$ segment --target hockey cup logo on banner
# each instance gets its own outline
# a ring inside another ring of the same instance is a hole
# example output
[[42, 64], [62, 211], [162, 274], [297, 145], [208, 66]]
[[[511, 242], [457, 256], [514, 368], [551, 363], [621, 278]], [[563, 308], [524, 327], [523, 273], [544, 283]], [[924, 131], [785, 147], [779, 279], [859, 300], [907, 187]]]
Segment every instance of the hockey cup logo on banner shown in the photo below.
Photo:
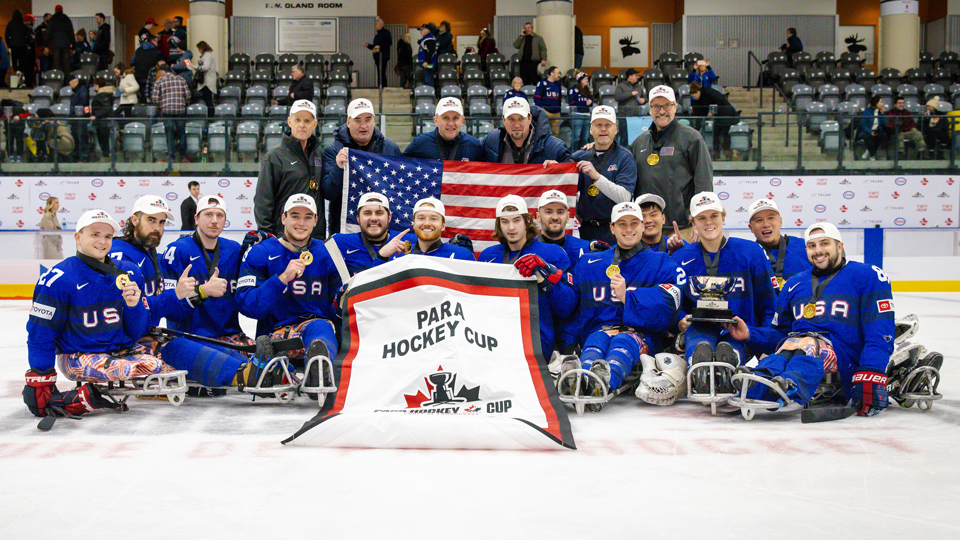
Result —
[[414, 395], [404, 394], [408, 412], [416, 412], [448, 414], [471, 413], [479, 413], [482, 409], [477, 405], [467, 406], [467, 404], [480, 402], [480, 385], [470, 386], [466, 384], [458, 384], [458, 374], [445, 370], [439, 364], [436, 371], [423, 377], [421, 386]]

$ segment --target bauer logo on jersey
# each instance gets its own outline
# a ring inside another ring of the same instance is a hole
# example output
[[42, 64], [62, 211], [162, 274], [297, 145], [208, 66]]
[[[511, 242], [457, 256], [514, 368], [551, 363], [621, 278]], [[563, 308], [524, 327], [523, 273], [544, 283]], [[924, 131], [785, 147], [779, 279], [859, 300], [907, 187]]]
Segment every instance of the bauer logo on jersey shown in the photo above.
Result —
[[254, 276], [250, 275], [246, 276], [240, 278], [237, 283], [237, 288], [248, 287], [255, 287], [258, 279]]
[[40, 318], [48, 320], [52, 320], [56, 312], [56, 308], [54, 307], [34, 302], [31, 308], [30, 315]]
[[881, 313], [890, 312], [894, 312], [894, 306], [892, 300], [878, 300], [877, 303], [878, 311]]

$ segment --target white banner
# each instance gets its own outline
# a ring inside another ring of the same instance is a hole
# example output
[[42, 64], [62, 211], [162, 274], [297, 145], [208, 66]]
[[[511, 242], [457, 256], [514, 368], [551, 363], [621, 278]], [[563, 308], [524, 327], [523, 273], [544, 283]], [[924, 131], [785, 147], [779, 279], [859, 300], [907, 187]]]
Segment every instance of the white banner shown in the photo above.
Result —
[[337, 35], [338, 29], [338, 20], [334, 18], [277, 18], [277, 53], [336, 53], [338, 49]]
[[50, 197], [57, 197], [60, 203], [59, 217], [64, 230], [73, 230], [81, 214], [90, 209], [103, 209], [121, 222], [127, 218], [136, 199], [144, 195], [159, 195], [165, 198], [177, 217], [170, 230], [180, 229], [180, 204], [189, 195], [187, 185], [192, 180], [199, 182], [202, 194], [215, 194], [223, 198], [228, 207], [227, 230], [249, 230], [255, 227], [253, 212], [253, 199], [257, 179], [240, 177], [227, 178], [209, 177], [148, 177], [126, 176], [106, 177], [46, 176], [42, 177], [0, 177], [0, 191], [4, 194], [0, 201], [0, 230], [29, 230], [38, 228], [46, 200]]
[[880, 9], [880, 16], [909, 14], [914, 15], [919, 15], [919, 0], [881, 0]]
[[480, 263], [411, 255], [355, 275], [345, 296], [346, 306], [341, 352], [335, 363], [341, 367], [335, 404], [329, 413], [318, 415], [284, 443], [317, 446], [416, 448], [543, 449], [575, 448], [569, 422], [539, 351], [536, 282], [522, 278], [512, 266]]
[[337, 0], [313, 2], [297, 2], [265, 0], [234, 0], [232, 6], [232, 16], [259, 17], [281, 17], [354, 16], [374, 16], [377, 11], [377, 0]]

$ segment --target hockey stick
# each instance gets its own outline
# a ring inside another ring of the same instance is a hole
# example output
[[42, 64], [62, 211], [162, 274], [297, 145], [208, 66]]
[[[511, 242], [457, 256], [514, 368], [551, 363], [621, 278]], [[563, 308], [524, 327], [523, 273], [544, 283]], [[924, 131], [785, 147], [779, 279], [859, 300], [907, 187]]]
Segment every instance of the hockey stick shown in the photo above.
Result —
[[858, 408], [851, 404], [839, 405], [809, 406], [809, 404], [801, 410], [801, 421], [803, 424], [824, 422], [844, 419], [853, 415], [857, 412]]
[[41, 419], [37, 426], [37, 429], [44, 432], [50, 431], [54, 425], [58, 417], [61, 416], [72, 419], [80, 420], [82, 417], [70, 414], [58, 407], [50, 406], [47, 409], [47, 416]]
[[[178, 337], [182, 337], [247, 353], [256, 353], [256, 345], [239, 345], [222, 341], [212, 338], [178, 331], [162, 327], [152, 327], [159, 333]], [[300, 349], [304, 348], [302, 338], [296, 337], [279, 340], [272, 342], [275, 351], [286, 351]]]

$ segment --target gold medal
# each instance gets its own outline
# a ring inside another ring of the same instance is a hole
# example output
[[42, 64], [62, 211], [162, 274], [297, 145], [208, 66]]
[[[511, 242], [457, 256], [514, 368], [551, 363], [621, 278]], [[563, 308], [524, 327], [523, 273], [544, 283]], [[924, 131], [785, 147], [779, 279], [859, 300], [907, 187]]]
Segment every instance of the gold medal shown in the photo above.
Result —
[[659, 155], [655, 153], [651, 153], [647, 158], [647, 163], [652, 166], [655, 166], [659, 161]]
[[813, 319], [816, 315], [816, 306], [812, 303], [807, 303], [803, 309], [803, 317], [807, 319]]
[[117, 288], [122, 290], [125, 286], [129, 283], [130, 279], [128, 274], [124, 273], [124, 274], [117, 275], [115, 283], [116, 283]]
[[606, 273], [607, 277], [611, 278], [619, 274], [620, 274], [620, 269], [618, 265], [612, 264], [606, 269]]
[[786, 280], [784, 278], [780, 277], [776, 277], [777, 283], [778, 283], [778, 287], [781, 291], [782, 290]]
[[599, 188], [595, 185], [591, 184], [588, 188], [587, 192], [589, 196], [595, 196], [599, 194], [600, 192]]
[[313, 260], [313, 254], [307, 251], [305, 251], [300, 253], [299, 259], [306, 265], [310, 265]]
[[409, 253], [412, 249], [413, 245], [411, 241], [407, 240], [405, 240], [404, 242], [403, 240], [404, 249], [404, 253]]
[[316, 191], [319, 189], [319, 185], [317, 181], [314, 179], [312, 179], [309, 184], [309, 189], [312, 191]]

